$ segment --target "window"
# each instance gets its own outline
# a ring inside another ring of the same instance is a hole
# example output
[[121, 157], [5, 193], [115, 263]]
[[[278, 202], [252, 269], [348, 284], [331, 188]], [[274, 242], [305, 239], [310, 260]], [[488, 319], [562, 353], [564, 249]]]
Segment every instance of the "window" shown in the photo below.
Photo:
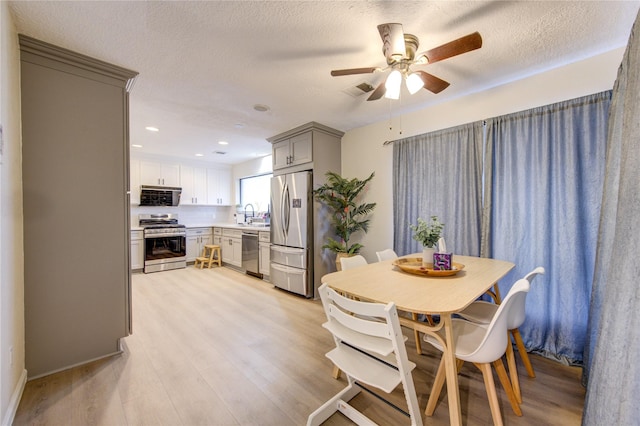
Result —
[[248, 204], [252, 204], [256, 212], [266, 212], [271, 209], [269, 208], [270, 200], [270, 183], [272, 174], [267, 174], [263, 175], [250, 177], [240, 179], [240, 197], [242, 208]]

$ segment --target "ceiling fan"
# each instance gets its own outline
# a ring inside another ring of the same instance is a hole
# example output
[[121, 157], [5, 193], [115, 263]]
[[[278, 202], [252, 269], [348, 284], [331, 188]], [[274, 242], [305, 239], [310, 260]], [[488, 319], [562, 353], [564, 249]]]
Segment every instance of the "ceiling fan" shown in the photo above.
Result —
[[333, 70], [330, 75], [337, 76], [364, 74], [392, 70], [388, 77], [383, 82], [379, 84], [366, 101], [378, 100], [383, 96], [392, 99], [399, 99], [401, 85], [403, 76], [409, 91], [412, 95], [423, 88], [435, 94], [439, 93], [448, 87], [449, 83], [433, 75], [421, 70], [412, 71], [411, 66], [427, 65], [480, 48], [482, 44], [482, 39], [478, 31], [429, 50], [416, 54], [419, 44], [419, 39], [411, 34], [404, 33], [400, 23], [386, 23], [377, 26], [383, 43], [383, 53], [386, 59], [387, 66], [383, 68], [373, 67]]

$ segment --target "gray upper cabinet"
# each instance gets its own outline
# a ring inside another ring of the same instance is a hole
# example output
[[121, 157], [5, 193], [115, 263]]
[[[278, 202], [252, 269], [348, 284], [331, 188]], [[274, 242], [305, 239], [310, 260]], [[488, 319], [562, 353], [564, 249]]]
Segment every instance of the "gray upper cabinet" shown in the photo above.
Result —
[[311, 163], [313, 161], [312, 138], [312, 132], [309, 131], [275, 143], [273, 145], [273, 170], [275, 170], [307, 163]]
[[131, 332], [129, 190], [129, 131], [128, 90], [136, 73], [20, 34], [22, 146], [24, 236], [25, 364], [30, 378], [37, 377], [120, 352], [120, 339]]
[[272, 166], [274, 175], [305, 170], [313, 170], [318, 162], [322, 164], [328, 163], [335, 164], [336, 158], [339, 167], [340, 151], [340, 143], [343, 133], [315, 122], [309, 123], [268, 139], [272, 146]]

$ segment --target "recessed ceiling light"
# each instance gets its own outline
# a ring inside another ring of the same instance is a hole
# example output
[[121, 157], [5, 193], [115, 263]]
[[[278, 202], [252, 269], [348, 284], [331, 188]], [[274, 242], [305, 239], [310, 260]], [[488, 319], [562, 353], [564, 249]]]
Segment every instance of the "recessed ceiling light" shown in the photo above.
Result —
[[228, 145], [228, 142], [226, 141], [219, 141], [218, 144], [223, 145]]
[[147, 130], [153, 132], [157, 132], [160, 130], [157, 128], [152, 126], [148, 126], [144, 128]]
[[257, 104], [253, 106], [254, 110], [255, 110], [259, 112], [265, 112], [270, 110], [270, 107], [266, 105], [261, 104]]
[[203, 157], [204, 155], [200, 153], [196, 153], [195, 156], [198, 157]]
[[132, 144], [131, 146], [135, 148], [142, 148], [143, 146], [139, 144]]

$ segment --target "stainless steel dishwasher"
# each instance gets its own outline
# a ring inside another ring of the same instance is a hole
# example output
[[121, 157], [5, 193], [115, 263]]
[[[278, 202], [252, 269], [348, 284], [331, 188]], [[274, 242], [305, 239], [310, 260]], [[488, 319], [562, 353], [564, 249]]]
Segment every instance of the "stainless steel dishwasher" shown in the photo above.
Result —
[[259, 253], [258, 230], [243, 230], [242, 239], [242, 266], [245, 270], [247, 274], [262, 278], [262, 274], [259, 271]]

